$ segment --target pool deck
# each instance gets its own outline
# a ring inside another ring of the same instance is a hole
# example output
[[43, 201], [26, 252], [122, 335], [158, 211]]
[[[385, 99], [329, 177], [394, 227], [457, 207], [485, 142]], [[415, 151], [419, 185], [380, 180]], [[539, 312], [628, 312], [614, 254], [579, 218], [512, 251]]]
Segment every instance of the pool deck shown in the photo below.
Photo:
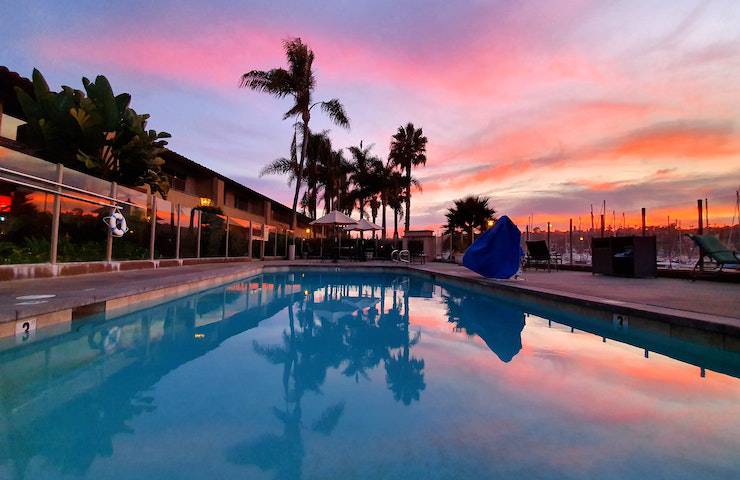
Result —
[[[740, 287], [736, 284], [663, 278], [651, 279], [631, 279], [591, 275], [587, 272], [567, 271], [528, 271], [518, 280], [499, 281], [486, 279], [458, 265], [438, 263], [422, 265], [402, 265], [390, 262], [334, 263], [298, 260], [294, 261], [273, 261], [227, 264], [209, 264], [50, 278], [8, 281], [0, 283], [0, 337], [16, 335], [20, 320], [35, 319], [37, 327], [70, 321], [82, 316], [103, 311], [118, 311], [161, 301], [219, 285], [261, 272], [263, 268], [299, 266], [382, 268], [400, 268], [423, 272], [445, 279], [468, 282], [476, 285], [593, 307], [601, 307], [628, 314], [637, 313], [697, 327], [707, 327], [727, 334], [740, 336]], [[55, 295], [49, 298], [17, 299], [28, 295]]]

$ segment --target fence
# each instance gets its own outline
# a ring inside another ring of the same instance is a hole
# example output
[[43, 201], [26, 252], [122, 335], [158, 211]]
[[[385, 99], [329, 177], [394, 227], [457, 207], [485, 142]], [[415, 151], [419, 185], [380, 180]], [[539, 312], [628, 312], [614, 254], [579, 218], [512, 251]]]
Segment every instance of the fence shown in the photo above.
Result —
[[[170, 202], [142, 191], [110, 182], [0, 146], [0, 263], [5, 264], [78, 262], [89, 261], [178, 259], [183, 258], [285, 256], [293, 233], [289, 230], [233, 216], [225, 216]], [[117, 207], [126, 219], [129, 231], [120, 238], [114, 238], [102, 220]]]

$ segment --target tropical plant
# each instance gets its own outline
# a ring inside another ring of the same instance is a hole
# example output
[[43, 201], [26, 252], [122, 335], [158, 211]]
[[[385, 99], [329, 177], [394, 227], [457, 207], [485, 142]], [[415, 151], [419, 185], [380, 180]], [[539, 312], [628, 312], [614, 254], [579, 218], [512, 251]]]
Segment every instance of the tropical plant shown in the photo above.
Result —
[[[414, 184], [411, 173], [413, 168], [422, 165], [426, 165], [426, 152], [427, 138], [423, 134], [422, 128], [415, 128], [413, 123], [409, 122], [405, 127], [401, 126], [393, 136], [390, 147], [389, 160], [396, 167], [400, 168], [404, 175], [404, 186], [405, 190], [404, 194], [405, 208], [405, 230], [408, 231], [410, 227], [410, 211], [411, 189]], [[419, 185], [417, 181], [415, 185]]]
[[164, 161], [161, 157], [170, 134], [146, 128], [149, 114], [139, 115], [129, 105], [132, 97], [126, 93], [115, 95], [106, 77], [99, 75], [93, 82], [86, 78], [82, 79], [85, 92], [64, 86], [60, 92], [51, 91], [42, 74], [35, 68], [32, 77], [33, 97], [16, 86], [17, 97], [27, 119], [26, 140], [30, 147], [37, 149], [39, 155], [52, 161], [59, 162], [71, 168], [85, 171], [104, 179], [132, 186], [147, 185], [164, 197], [169, 189], [169, 181], [162, 169]]
[[310, 214], [313, 218], [317, 218], [317, 212], [319, 195], [319, 191], [322, 185], [322, 179], [323, 167], [330, 159], [332, 152], [332, 145], [327, 131], [323, 131], [318, 133], [311, 133], [309, 138], [304, 173], [306, 181], [306, 190], [304, 194], [305, 204]]
[[461, 199], [454, 200], [454, 206], [449, 208], [446, 214], [447, 220], [447, 232], [454, 233], [456, 229], [460, 229], [469, 234], [471, 243], [473, 241], [475, 228], [481, 231], [486, 230], [487, 222], [494, 219], [495, 211], [489, 204], [490, 199], [486, 197], [470, 195]]
[[[393, 211], [394, 223], [394, 231], [393, 238], [398, 239], [398, 217], [403, 215], [405, 199], [405, 181], [403, 176], [399, 171], [392, 170], [388, 177], [388, 181], [384, 195], [387, 196], [386, 204]], [[385, 220], [383, 222], [385, 225]]]
[[309, 134], [309, 124], [313, 108], [319, 106], [334, 123], [342, 127], [349, 128], [349, 120], [339, 99], [333, 99], [326, 101], [313, 102], [312, 94], [316, 81], [312, 68], [314, 57], [313, 51], [298, 38], [292, 38], [284, 41], [283, 45], [288, 63], [288, 69], [276, 68], [267, 71], [259, 70], [253, 70], [242, 75], [240, 86], [257, 91], [268, 93], [278, 98], [292, 97], [294, 104], [283, 116], [284, 119], [296, 117], [302, 122], [302, 145], [299, 157], [293, 206], [292, 229], [297, 227], [297, 210], [304, 166], [308, 146]]
[[371, 153], [373, 145], [364, 147], [361, 141], [359, 146], [353, 146], [348, 149], [352, 157], [352, 170], [350, 174], [349, 179], [355, 188], [353, 193], [356, 200], [360, 214], [360, 218], [365, 218], [365, 206], [370, 203], [374, 197], [378, 194], [380, 187], [376, 173], [377, 171], [382, 169], [382, 161], [376, 156]]

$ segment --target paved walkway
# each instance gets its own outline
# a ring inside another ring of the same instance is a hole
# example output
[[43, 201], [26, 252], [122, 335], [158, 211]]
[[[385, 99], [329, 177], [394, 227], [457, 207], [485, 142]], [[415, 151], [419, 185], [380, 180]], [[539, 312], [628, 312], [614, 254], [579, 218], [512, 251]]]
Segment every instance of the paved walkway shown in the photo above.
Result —
[[[169, 289], [167, 295], [183, 284], [204, 288], [205, 282], [230, 279], [254, 273], [264, 266], [316, 265], [336, 266], [332, 263], [304, 261], [271, 261], [227, 264], [209, 264], [52, 278], [0, 282], [0, 326], [17, 320], [119, 299], [117, 306], [125, 303], [128, 296], [146, 297], [146, 293], [159, 289]], [[717, 320], [740, 329], [740, 285], [735, 284], [669, 279], [630, 279], [600, 276], [593, 276], [589, 273], [568, 271], [550, 272], [525, 272], [524, 279], [513, 281], [484, 281], [513, 287], [568, 296], [602, 300], [615, 305], [629, 303], [631, 307], [644, 305], [647, 312], [656, 311], [654, 307], [679, 312], [686, 312], [686, 316], [722, 317]], [[424, 265], [413, 265], [411, 268], [438, 274], [483, 281], [482, 277], [460, 266], [452, 264], [431, 263]], [[343, 263], [339, 266], [379, 267], [400, 266], [389, 262]], [[47, 298], [34, 297], [38, 295], [54, 295]]]
[[[740, 284], [663, 278], [636, 279], [594, 275], [589, 272], [565, 271], [539, 271], [525, 271], [521, 280], [504, 282], [524, 287], [532, 287], [579, 295], [603, 298], [617, 302], [625, 302], [740, 319]], [[467, 278], [481, 278], [479, 275], [459, 265], [439, 263], [430, 263], [417, 268], [428, 271], [454, 275]]]

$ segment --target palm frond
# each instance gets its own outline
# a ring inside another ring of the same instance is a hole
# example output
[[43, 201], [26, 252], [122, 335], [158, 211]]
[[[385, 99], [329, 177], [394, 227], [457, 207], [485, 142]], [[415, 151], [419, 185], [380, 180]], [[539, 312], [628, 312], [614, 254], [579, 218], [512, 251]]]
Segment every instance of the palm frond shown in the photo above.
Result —
[[290, 73], [284, 69], [280, 68], [276, 68], [268, 71], [253, 70], [242, 75], [240, 82], [240, 88], [248, 88], [256, 91], [268, 93], [280, 98], [293, 94], [292, 82], [293, 83]]
[[272, 161], [272, 162], [265, 166], [260, 170], [259, 176], [262, 177], [268, 175], [275, 175], [294, 174], [295, 166], [291, 160], [285, 157], [281, 157]]
[[345, 111], [343, 106], [337, 98], [324, 102], [320, 102], [320, 107], [335, 124], [343, 128], [350, 129], [350, 121]]

